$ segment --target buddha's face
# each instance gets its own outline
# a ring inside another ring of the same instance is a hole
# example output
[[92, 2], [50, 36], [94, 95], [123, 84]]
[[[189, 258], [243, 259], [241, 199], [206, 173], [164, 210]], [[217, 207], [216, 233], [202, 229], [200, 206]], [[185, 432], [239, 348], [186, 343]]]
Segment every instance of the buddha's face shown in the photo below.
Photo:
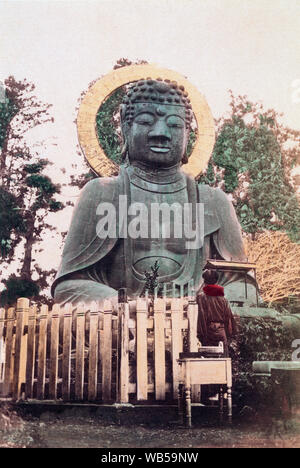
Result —
[[153, 167], [170, 167], [180, 163], [185, 152], [188, 138], [188, 131], [185, 124], [185, 110], [183, 106], [168, 104], [144, 103], [136, 103], [134, 106], [134, 114], [131, 125], [129, 127], [126, 136], [128, 147], [129, 159], [131, 163], [135, 161], [144, 163], [145, 165]]

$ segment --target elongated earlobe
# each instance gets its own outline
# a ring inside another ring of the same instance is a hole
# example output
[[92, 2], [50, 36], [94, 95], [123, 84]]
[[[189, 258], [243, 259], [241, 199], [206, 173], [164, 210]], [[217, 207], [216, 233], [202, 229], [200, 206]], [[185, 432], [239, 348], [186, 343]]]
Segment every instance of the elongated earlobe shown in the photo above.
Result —
[[182, 164], [187, 164], [188, 162], [188, 158], [186, 152], [185, 152], [182, 158]]
[[124, 161], [126, 158], [127, 153], [128, 149], [128, 144], [126, 139], [125, 142], [122, 148], [121, 152], [122, 160]]

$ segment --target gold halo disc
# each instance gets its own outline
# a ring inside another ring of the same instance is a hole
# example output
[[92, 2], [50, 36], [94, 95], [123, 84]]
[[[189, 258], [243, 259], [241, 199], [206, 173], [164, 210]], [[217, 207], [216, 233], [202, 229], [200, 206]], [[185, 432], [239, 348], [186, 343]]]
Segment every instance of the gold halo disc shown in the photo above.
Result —
[[197, 138], [187, 164], [182, 166], [182, 170], [189, 175], [193, 177], [199, 176], [205, 168], [211, 155], [215, 141], [215, 136], [214, 121], [209, 107], [204, 96], [184, 77], [178, 73], [167, 69], [161, 68], [153, 64], [147, 64], [145, 65], [134, 65], [123, 67], [113, 71], [96, 81], [89, 89], [84, 96], [80, 105], [77, 118], [77, 128], [79, 143], [87, 161], [93, 170], [100, 176], [108, 176], [115, 175], [118, 171], [118, 166], [106, 156], [98, 140], [96, 126], [96, 116], [101, 105], [116, 89], [126, 84], [148, 77], [155, 79], [159, 77], [177, 82], [184, 87], [188, 93], [192, 108], [196, 119], [198, 130]]

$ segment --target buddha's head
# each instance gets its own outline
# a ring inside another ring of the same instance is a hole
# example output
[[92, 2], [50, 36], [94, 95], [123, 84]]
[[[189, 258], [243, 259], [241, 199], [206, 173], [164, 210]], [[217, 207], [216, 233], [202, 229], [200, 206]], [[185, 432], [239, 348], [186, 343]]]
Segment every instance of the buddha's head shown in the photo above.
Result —
[[133, 84], [129, 89], [121, 105], [121, 124], [125, 150], [128, 155], [130, 163], [139, 162], [150, 167], [170, 167], [187, 162], [186, 151], [192, 117], [192, 110], [187, 94], [182, 86], [178, 86], [176, 82], [146, 79]]

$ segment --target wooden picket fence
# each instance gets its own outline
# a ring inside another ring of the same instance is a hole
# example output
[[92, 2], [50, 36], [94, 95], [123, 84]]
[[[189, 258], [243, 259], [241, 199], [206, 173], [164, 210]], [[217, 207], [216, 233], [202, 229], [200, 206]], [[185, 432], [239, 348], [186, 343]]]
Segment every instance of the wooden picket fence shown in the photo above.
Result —
[[[81, 305], [75, 308], [69, 304], [62, 308], [55, 304], [50, 311], [45, 304], [40, 310], [27, 299], [20, 298], [15, 308], [0, 309], [0, 396], [17, 401], [21, 399], [53, 400], [58, 401], [96, 401], [100, 403], [152, 401], [169, 401], [177, 398], [179, 371], [177, 360], [181, 351], [197, 351], [196, 327], [197, 321], [197, 305], [191, 298], [185, 308], [183, 298], [168, 299], [158, 298], [151, 300], [139, 298], [133, 306], [126, 302], [120, 302], [114, 311], [111, 301], [106, 301], [102, 307], [97, 303], [92, 303], [89, 307]], [[197, 389], [194, 389], [194, 399], [197, 400]]]

